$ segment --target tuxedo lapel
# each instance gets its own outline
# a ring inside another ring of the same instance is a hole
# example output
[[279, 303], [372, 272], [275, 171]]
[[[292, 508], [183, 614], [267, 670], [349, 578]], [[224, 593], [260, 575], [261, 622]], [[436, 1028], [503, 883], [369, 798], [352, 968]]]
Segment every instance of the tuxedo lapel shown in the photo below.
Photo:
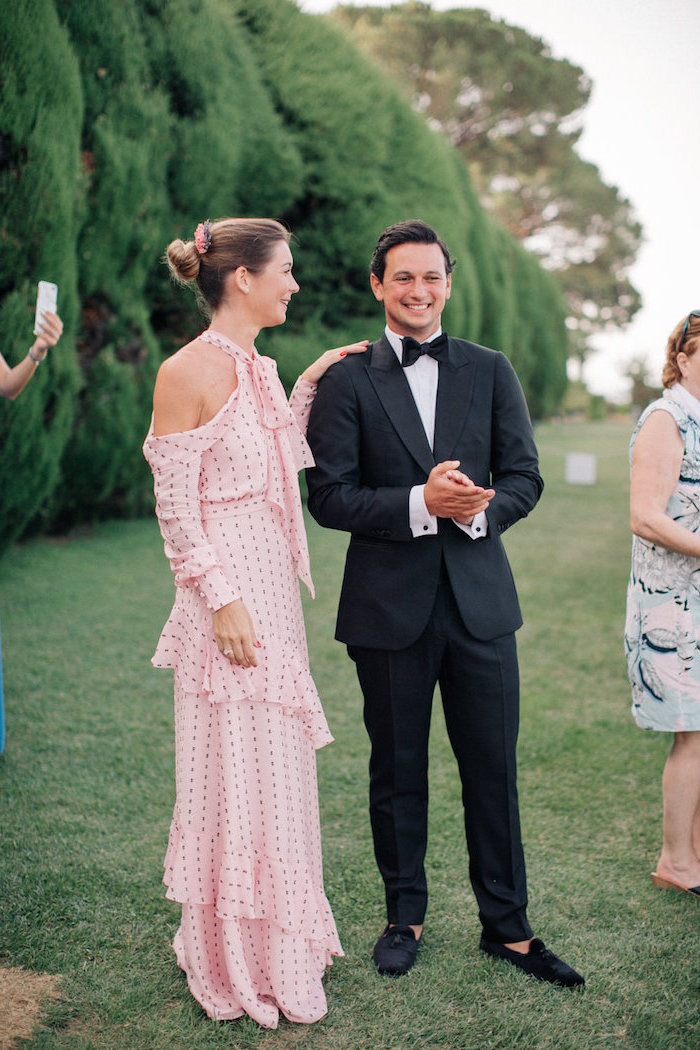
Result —
[[419, 413], [401, 366], [394, 351], [384, 335], [378, 342], [373, 344], [371, 361], [367, 366], [367, 373], [381, 403], [397, 433], [409, 452], [427, 474], [431, 471], [436, 462], [431, 451]]
[[453, 453], [465, 425], [472, 402], [476, 371], [474, 363], [465, 347], [450, 338], [449, 343], [449, 361], [439, 363], [439, 373], [434, 441], [434, 451], [435, 463], [455, 458]]

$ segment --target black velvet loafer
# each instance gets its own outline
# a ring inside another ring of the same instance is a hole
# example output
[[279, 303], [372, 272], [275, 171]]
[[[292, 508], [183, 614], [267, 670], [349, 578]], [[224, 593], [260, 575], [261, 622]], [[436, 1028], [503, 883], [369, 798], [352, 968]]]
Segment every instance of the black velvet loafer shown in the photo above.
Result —
[[480, 949], [490, 956], [508, 961], [536, 979], [565, 987], [579, 987], [585, 985], [585, 979], [548, 949], [540, 939], [535, 938], [531, 941], [528, 953], [524, 954], [508, 948], [503, 944], [488, 941], [482, 936], [480, 942]]
[[413, 966], [416, 960], [419, 944], [411, 927], [403, 925], [388, 925], [374, 946], [373, 955], [373, 961], [380, 975], [400, 976], [406, 974]]

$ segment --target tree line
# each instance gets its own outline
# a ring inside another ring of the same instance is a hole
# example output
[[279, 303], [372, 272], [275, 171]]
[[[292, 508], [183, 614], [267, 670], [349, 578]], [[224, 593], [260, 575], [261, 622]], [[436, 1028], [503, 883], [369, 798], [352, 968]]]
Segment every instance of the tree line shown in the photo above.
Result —
[[641, 297], [627, 276], [641, 244], [642, 229], [631, 204], [616, 186], [605, 183], [596, 165], [584, 160], [576, 150], [592, 85], [584, 70], [566, 59], [555, 58], [546, 42], [479, 9], [463, 8], [437, 12], [421, 0], [410, 0], [387, 8], [341, 4], [327, 16], [348, 31], [360, 48], [394, 78], [416, 110], [462, 154], [481, 203], [557, 277], [567, 302], [571, 354], [583, 363], [593, 334], [628, 324], [641, 305]]
[[368, 289], [368, 259], [381, 229], [403, 218], [420, 217], [440, 230], [457, 261], [445, 324], [448, 331], [507, 352], [517, 370], [535, 419], [556, 410], [566, 388], [567, 308], [557, 281], [480, 205], [459, 151], [428, 127], [393, 82], [361, 53], [342, 28], [303, 12], [290, 0], [126, 0], [110, 5], [100, 0], [23, 0], [0, 11], [0, 326], [3, 354], [10, 365], [26, 355], [37, 279], [55, 280], [66, 334], [15, 404], [0, 403], [0, 548], [31, 531], [64, 529], [99, 517], [138, 514], [152, 507], [151, 478], [140, 449], [148, 424], [155, 373], [163, 357], [193, 337], [206, 325], [192, 297], [172, 285], [162, 261], [164, 247], [175, 235], [190, 239], [197, 221], [236, 214], [280, 217], [294, 232], [295, 273], [301, 286], [284, 328], [262, 334], [258, 349], [276, 357], [286, 386], [324, 347], [379, 334], [382, 316]]

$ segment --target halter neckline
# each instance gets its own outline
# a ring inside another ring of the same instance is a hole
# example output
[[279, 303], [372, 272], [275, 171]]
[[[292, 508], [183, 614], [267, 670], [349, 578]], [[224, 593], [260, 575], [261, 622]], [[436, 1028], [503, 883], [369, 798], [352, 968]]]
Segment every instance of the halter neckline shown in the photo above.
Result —
[[198, 337], [203, 340], [221, 349], [230, 356], [238, 359], [242, 358], [249, 362], [254, 362], [261, 357], [254, 346], [252, 355], [246, 351], [236, 343], [222, 333], [214, 329], [207, 329]]

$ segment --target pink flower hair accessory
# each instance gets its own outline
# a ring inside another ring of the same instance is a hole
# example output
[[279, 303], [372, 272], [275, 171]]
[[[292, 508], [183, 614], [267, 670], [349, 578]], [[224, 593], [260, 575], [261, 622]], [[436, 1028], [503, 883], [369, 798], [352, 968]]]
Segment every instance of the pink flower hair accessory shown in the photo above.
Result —
[[211, 224], [209, 220], [205, 220], [204, 222], [200, 222], [196, 228], [194, 235], [194, 241], [197, 252], [201, 255], [205, 254], [208, 250], [211, 244], [212, 235]]

